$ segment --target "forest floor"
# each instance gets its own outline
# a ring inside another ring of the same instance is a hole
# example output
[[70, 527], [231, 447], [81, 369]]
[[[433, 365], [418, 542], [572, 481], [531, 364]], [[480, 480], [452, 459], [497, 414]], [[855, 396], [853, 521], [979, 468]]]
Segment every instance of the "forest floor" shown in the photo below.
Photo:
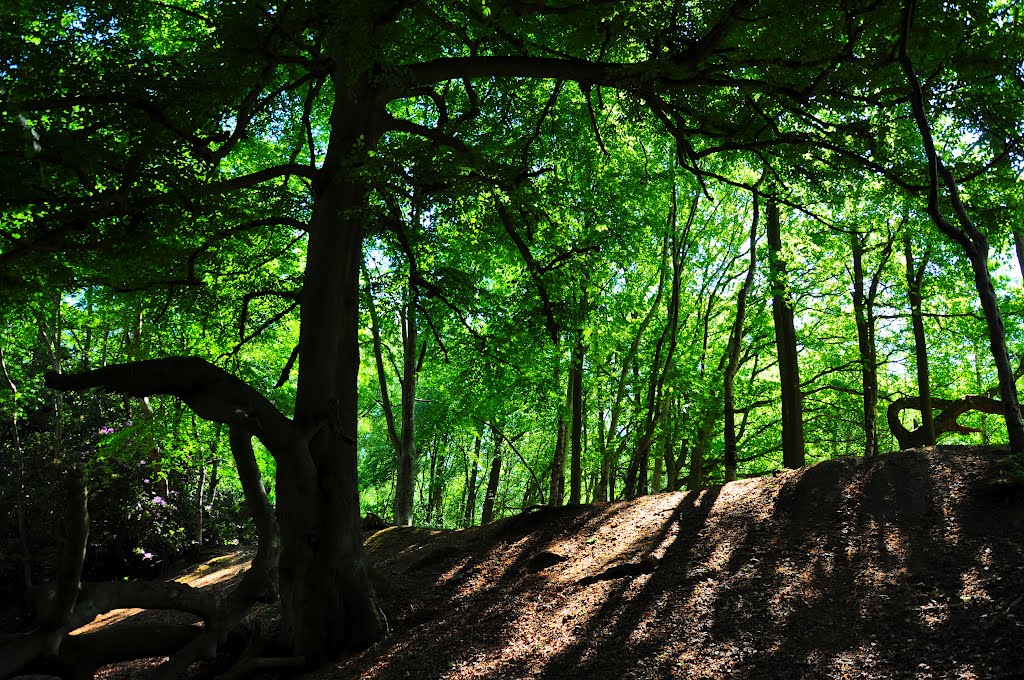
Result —
[[[629, 502], [540, 510], [469, 530], [385, 529], [365, 541], [370, 560], [392, 583], [380, 600], [392, 633], [371, 649], [301, 677], [307, 680], [341, 679], [538, 678], [566, 680], [696, 678], [1023, 678], [1024, 667], [1024, 479], [1007, 475], [1006, 450], [942, 446], [864, 460], [847, 458], [693, 493], [660, 494]], [[136, 676], [146, 663], [107, 667], [100, 675], [110, 680]], [[231, 570], [240, 564], [239, 556], [219, 558]], [[268, 605], [258, 616], [274, 616]]]

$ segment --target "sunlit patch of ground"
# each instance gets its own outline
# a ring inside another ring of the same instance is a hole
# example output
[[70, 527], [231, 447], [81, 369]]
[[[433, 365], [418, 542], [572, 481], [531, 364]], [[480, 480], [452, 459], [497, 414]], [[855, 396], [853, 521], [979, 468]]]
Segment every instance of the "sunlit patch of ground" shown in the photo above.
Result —
[[[204, 562], [192, 565], [166, 580], [182, 583], [197, 588], [204, 588], [221, 586], [240, 576], [248, 567], [254, 554], [253, 549], [245, 548], [214, 557]], [[73, 631], [70, 635], [79, 635], [92, 632], [106, 626], [126, 621], [141, 614], [146, 610], [135, 608], [117, 609], [98, 616], [90, 623]], [[196, 620], [196, 618], [178, 613], [171, 613], [175, 620]], [[153, 618], [161, 615], [154, 613]]]

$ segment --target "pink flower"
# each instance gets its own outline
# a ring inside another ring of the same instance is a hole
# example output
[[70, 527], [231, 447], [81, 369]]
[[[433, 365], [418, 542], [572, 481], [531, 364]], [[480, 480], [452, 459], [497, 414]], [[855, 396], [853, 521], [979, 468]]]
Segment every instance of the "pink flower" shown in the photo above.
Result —
[[163, 497], [159, 496], [155, 496], [152, 502], [156, 505], [163, 507], [167, 507], [168, 503]]

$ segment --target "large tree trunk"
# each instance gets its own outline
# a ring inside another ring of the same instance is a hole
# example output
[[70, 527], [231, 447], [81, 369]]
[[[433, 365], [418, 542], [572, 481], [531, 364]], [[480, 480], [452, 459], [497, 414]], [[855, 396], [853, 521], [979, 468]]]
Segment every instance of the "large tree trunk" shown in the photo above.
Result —
[[779, 209], [775, 200], [769, 200], [766, 211], [770, 256], [769, 260], [771, 285], [773, 298], [773, 312], [781, 387], [782, 439], [784, 468], [801, 468], [805, 463], [804, 438], [802, 416], [802, 397], [800, 385], [794, 315], [788, 282], [785, 263], [781, 258], [781, 235]]
[[922, 292], [924, 276], [929, 257], [928, 250], [915, 265], [909, 232], [904, 232], [904, 251], [906, 266], [906, 278], [908, 294], [911, 310], [911, 320], [915, 346], [916, 373], [922, 421], [923, 445], [930, 446], [936, 443], [933, 409], [931, 402], [928, 356], [924, 322], [922, 312]]
[[334, 76], [335, 96], [330, 144], [315, 192], [303, 288], [300, 334], [300, 362], [295, 407], [295, 421], [304, 426], [322, 425], [309, 440], [308, 450], [313, 469], [301, 468], [290, 460], [278, 465], [277, 499], [283, 551], [280, 566], [281, 603], [285, 636], [292, 642], [295, 653], [314, 663], [336, 656], [342, 649], [363, 647], [382, 638], [384, 631], [363, 557], [357, 473], [358, 318], [359, 282], [367, 191], [358, 166], [365, 151], [376, 143], [384, 110], [369, 86], [351, 83], [343, 61]]

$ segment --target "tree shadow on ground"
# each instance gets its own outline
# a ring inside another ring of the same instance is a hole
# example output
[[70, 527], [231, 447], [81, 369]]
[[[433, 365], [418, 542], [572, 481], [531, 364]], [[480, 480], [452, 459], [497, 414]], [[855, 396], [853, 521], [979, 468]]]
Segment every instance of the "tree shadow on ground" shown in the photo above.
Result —
[[[691, 494], [648, 497], [634, 503], [546, 510], [483, 528], [394, 545], [396, 556], [389, 558], [384, 544], [370, 550], [383, 569], [395, 565], [396, 589], [383, 603], [394, 619], [394, 636], [374, 649], [339, 664], [331, 677], [400, 678], [621, 678], [720, 677], [740, 678], [911, 677], [1013, 677], [1024, 655], [1024, 628], [1012, 612], [1024, 566], [1019, 528], [1024, 528], [1024, 485], [992, 485], [990, 463], [975, 455], [978, 468], [967, 483], [959, 466], [944, 466], [940, 452], [889, 455], [869, 462], [853, 458], [836, 460], [770, 479], [750, 480]], [[581, 583], [584, 576], [654, 553], [662, 558], [655, 571]], [[1001, 516], [1019, 524], [1017, 533], [994, 518]]]

